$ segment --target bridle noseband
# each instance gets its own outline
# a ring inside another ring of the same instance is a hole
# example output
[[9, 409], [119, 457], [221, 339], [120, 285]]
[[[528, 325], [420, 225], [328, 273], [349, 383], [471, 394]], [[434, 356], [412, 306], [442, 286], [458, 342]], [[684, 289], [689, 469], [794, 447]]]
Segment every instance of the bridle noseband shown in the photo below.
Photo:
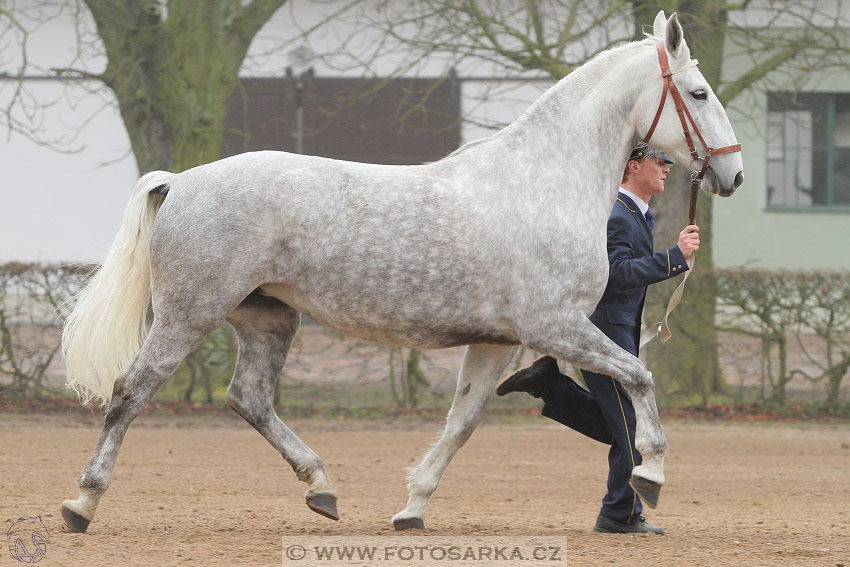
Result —
[[670, 92], [676, 108], [690, 152], [693, 161], [700, 161], [687, 122], [689, 121], [705, 152], [702, 167], [698, 173], [695, 169], [691, 177], [691, 198], [689, 210], [689, 223], [694, 225], [696, 210], [696, 198], [700, 184], [707, 170], [712, 155], [730, 153], [741, 151], [741, 144], [731, 145], [715, 149], [707, 145], [672, 79], [673, 74], [679, 72], [696, 65], [696, 60], [675, 71], [670, 70], [664, 42], [658, 42], [656, 46], [663, 79], [663, 91], [660, 104], [650, 128], [643, 141], [648, 143], [658, 123], [664, 107], [668, 91]]

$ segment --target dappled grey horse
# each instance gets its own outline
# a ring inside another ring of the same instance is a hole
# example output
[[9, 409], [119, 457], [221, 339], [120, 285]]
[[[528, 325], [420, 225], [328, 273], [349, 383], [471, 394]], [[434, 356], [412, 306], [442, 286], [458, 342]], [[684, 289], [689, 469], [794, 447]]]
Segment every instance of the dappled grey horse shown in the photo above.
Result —
[[[225, 400], [276, 448], [308, 487], [305, 498], [310, 509], [337, 520], [336, 495], [322, 460], [279, 419], [272, 406], [274, 386], [303, 313], [340, 332], [376, 342], [422, 348], [468, 345], [459, 374], [456, 394], [441, 438], [409, 474], [407, 507], [392, 519], [397, 529], [422, 527], [426, 504], [454, 454], [470, 436], [499, 377], [520, 344], [620, 380], [633, 399], [637, 420], [636, 445], [644, 460], [632, 473], [639, 486], [661, 487], [666, 443], [655, 405], [653, 377], [638, 359], [619, 348], [588, 320], [607, 282], [606, 225], [629, 149], [650, 127], [662, 91], [656, 43], [662, 41], [678, 86], [709, 144], [731, 144], [735, 137], [723, 108], [692, 61], [675, 13], [668, 22], [660, 12], [652, 38], [606, 51], [549, 89], [517, 121], [489, 139], [468, 144], [438, 162], [414, 166], [371, 165], [269, 151], [242, 154], [175, 174], [153, 171], [140, 179], [104, 265], [77, 299], [63, 336], [69, 383], [85, 401], [108, 402], [104, 426], [95, 452], [79, 477], [80, 497], [63, 503], [62, 514], [71, 531], [86, 531], [109, 481], [125, 431], [178, 364], [215, 328], [227, 320], [238, 336], [238, 362]], [[673, 102], [668, 97], [652, 141], [682, 164], [691, 162]], [[727, 197], [743, 180], [739, 152], [712, 159], [703, 189]], [[149, 305], [155, 314], [149, 331], [145, 326]]]

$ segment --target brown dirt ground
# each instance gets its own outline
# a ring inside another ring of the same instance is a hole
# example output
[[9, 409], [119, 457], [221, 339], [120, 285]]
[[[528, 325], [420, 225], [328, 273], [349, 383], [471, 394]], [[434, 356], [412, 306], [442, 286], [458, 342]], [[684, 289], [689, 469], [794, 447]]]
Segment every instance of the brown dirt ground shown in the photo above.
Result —
[[[65, 534], [58, 508], [63, 499], [77, 496], [75, 478], [91, 454], [100, 430], [96, 417], [0, 414], [0, 520], [7, 528], [19, 516], [43, 515], [51, 535], [43, 565], [281, 565], [281, 538], [296, 535], [394, 535], [389, 518], [403, 507], [406, 497], [403, 468], [414, 463], [435, 438], [439, 423], [406, 420], [371, 422], [304, 420], [290, 424], [325, 460], [340, 497], [341, 522], [333, 522], [310, 512], [303, 502], [304, 488], [278, 454], [255, 432], [237, 418], [142, 415], [127, 434], [110, 487], [87, 534]], [[602, 535], [591, 532], [606, 476], [606, 448], [541, 418], [483, 424], [452, 462], [429, 506], [426, 534], [510, 536], [549, 536], [566, 538], [569, 565], [736, 566], [769, 565], [850, 566], [850, 431], [846, 425], [735, 425], [676, 422], [668, 424], [667, 482], [658, 510], [646, 510], [650, 520], [667, 528], [667, 535]], [[0, 548], [0, 565], [17, 565], [6, 549]]]

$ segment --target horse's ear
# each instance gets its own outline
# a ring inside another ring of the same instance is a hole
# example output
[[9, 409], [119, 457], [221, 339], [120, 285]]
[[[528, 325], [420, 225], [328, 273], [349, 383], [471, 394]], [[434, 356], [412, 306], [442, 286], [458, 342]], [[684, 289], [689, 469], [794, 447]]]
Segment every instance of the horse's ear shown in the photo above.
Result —
[[653, 36], [657, 38], [661, 38], [665, 37], [665, 31], [667, 23], [667, 19], [665, 14], [663, 10], [658, 12], [658, 13], [654, 21], [653, 28]]
[[674, 58], [678, 58], [682, 53], [683, 48], [685, 44], [682, 27], [678, 19], [677, 13], [674, 12], [667, 21], [665, 38], [666, 36], [666, 49]]

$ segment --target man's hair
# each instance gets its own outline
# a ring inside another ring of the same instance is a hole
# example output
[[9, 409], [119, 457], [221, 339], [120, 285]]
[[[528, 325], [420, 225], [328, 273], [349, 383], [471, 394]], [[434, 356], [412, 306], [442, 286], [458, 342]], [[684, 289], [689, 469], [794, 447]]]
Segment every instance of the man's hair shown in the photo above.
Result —
[[637, 161], [639, 162], [649, 156], [650, 152], [648, 144], [643, 141], [641, 141], [631, 150], [629, 158], [625, 166], [621, 182], [622, 183], [626, 181], [629, 174], [629, 163], [632, 161]]

